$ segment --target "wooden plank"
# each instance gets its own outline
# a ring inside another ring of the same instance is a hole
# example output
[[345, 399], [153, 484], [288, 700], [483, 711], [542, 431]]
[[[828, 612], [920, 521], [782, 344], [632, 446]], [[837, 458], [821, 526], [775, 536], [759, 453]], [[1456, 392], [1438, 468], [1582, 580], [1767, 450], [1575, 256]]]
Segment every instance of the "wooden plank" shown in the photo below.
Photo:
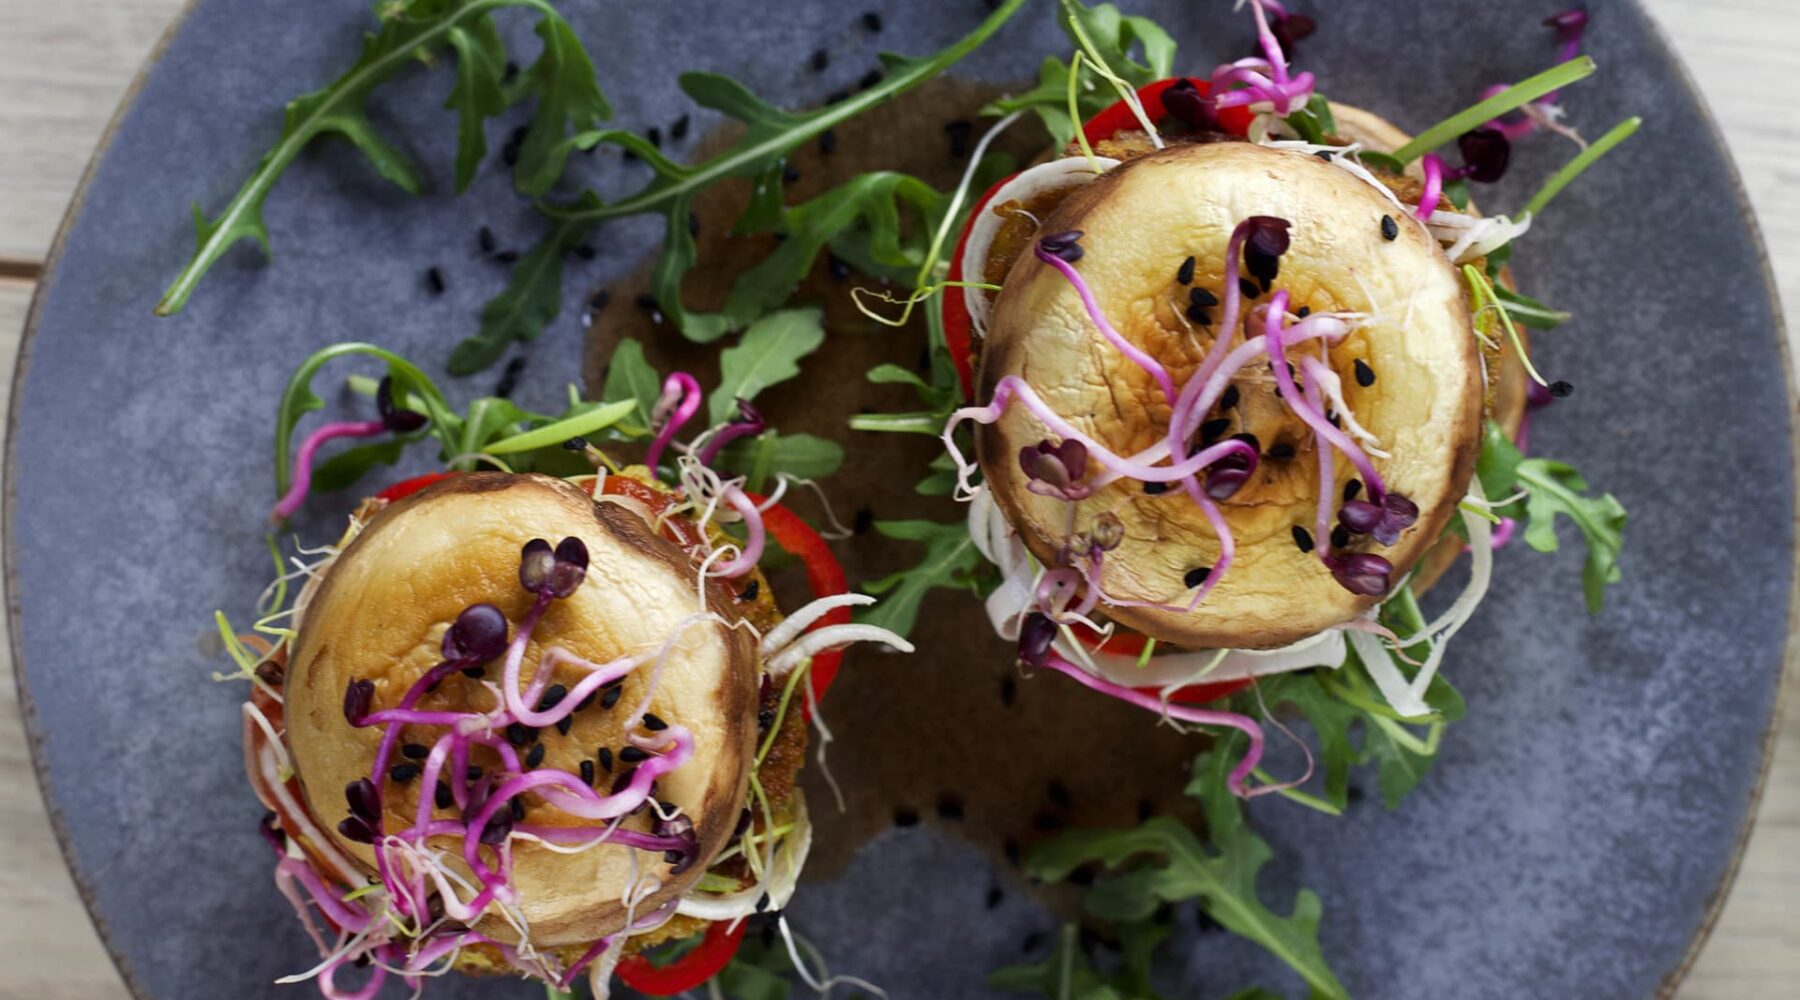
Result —
[[[123, 91], [183, 0], [0, 0], [0, 136], [0, 275], [41, 261], [87, 160]], [[1787, 0], [1646, 0], [1707, 95], [1758, 212], [1784, 299], [1800, 303], [1800, 177], [1788, 158], [1800, 145], [1800, 110], [1775, 83], [1800, 74], [1800, 5]], [[9, 659], [0, 651], [0, 840], [10, 847], [0, 865], [0, 941], [7, 942], [8, 961], [0, 964], [0, 995], [49, 1000], [120, 1000], [126, 996], [74, 893], [46, 821], [19, 724]], [[1778, 995], [1800, 979], [1800, 692], [1788, 703], [1783, 732], [1758, 822], [1733, 893], [1708, 945], [1678, 996], [1682, 1000], [1721, 1000]], [[10, 367], [29, 300], [30, 283], [0, 277], [0, 408], [10, 387]]]

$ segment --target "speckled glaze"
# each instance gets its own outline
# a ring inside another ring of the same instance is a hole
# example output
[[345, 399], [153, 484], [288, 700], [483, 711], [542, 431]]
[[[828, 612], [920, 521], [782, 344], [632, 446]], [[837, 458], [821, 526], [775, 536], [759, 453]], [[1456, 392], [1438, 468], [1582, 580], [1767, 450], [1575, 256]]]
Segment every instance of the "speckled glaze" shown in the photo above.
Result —
[[[1565, 95], [1574, 122], [1593, 134], [1632, 112], [1647, 116], [1645, 132], [1561, 198], [1528, 238], [1516, 269], [1525, 288], [1579, 315], [1540, 343], [1540, 364], [1578, 389], [1537, 423], [1534, 447], [1572, 461], [1632, 510], [1624, 578], [1597, 619], [1579, 610], [1579, 545], [1552, 556], [1503, 550], [1494, 594], [1460, 640], [1448, 668], [1471, 704], [1432, 775], [1396, 814], [1368, 800], [1337, 821], [1266, 798], [1249, 810], [1278, 853], [1263, 882], [1271, 901], [1310, 885], [1325, 902], [1324, 949], [1355, 996], [1384, 998], [1653, 997], [1682, 967], [1731, 869], [1755, 796], [1788, 628], [1793, 559], [1793, 468], [1780, 320], [1732, 169], [1681, 69], [1635, 5], [1596, 0], [1590, 48], [1604, 72]], [[332, 340], [373, 339], [421, 360], [433, 374], [502, 276], [476, 254], [474, 227], [485, 221], [507, 246], [526, 246], [539, 223], [492, 168], [465, 200], [448, 195], [450, 76], [420, 73], [372, 102], [378, 120], [418, 122], [395, 133], [437, 181], [427, 197], [405, 199], [338, 144], [307, 152], [267, 202], [277, 266], [241, 245], [212, 273], [180, 317], [154, 320], [149, 310], [191, 245], [190, 200], [217, 208], [277, 131], [281, 101], [341, 69], [366, 21], [366, 0], [317, 0], [304, 13], [274, 0], [204, 0], [192, 11], [119, 121], [73, 209], [33, 314], [12, 415], [6, 557], [20, 685], [45, 790], [78, 883], [132, 989], [144, 1000], [216, 1000], [313, 994], [269, 983], [309, 964], [308, 945], [275, 891], [241, 774], [235, 689], [206, 679], [223, 661], [206, 637], [215, 607], [243, 617], [269, 570], [263, 544], [274, 399], [295, 361]], [[688, 108], [673, 83], [681, 68], [722, 70], [780, 98], [807, 103], [856, 80], [874, 57], [855, 14], [882, 9], [885, 46], [920, 54], [958, 37], [985, 13], [979, 0], [908, 3], [608, 3], [569, 5], [626, 128], [669, 122]], [[1020, 942], [1054, 918], [1017, 894], [985, 912], [986, 861], [972, 848], [920, 825], [875, 839], [844, 876], [802, 891], [791, 916], [833, 962], [906, 998], [979, 996], [985, 971], [1020, 958]], [[1535, 24], [1556, 2], [1408, 3], [1332, 5], [1301, 54], [1333, 98], [1378, 110], [1412, 131], [1465, 102], [1483, 86], [1545, 65], [1552, 46]], [[634, 268], [655, 245], [654, 221], [610, 227], [599, 259], [571, 267], [564, 316], [533, 346], [522, 400], [547, 405], [578, 368], [582, 292]], [[1171, 996], [1217, 996], [1255, 982], [1294, 992], [1298, 981], [1254, 946], [1183, 922], [1161, 973]], [[1251, 33], [1226, 2], [1133, 2], [1176, 34], [1189, 72], [1246, 51]], [[956, 71], [994, 81], [1020, 81], [1062, 43], [1042, 2]], [[1521, 148], [1514, 174], [1485, 204], [1511, 208], [1571, 150], [1542, 137]], [[538, 995], [521, 983], [443, 981], [434, 997]], [[642, 180], [611, 158], [576, 162], [606, 192]], [[840, 55], [824, 75], [806, 71], [803, 55], [822, 44]], [[450, 291], [424, 295], [420, 272], [443, 266]], [[491, 375], [449, 386], [459, 398], [487, 390]], [[302, 538], [325, 537], [326, 516], [299, 522]]]

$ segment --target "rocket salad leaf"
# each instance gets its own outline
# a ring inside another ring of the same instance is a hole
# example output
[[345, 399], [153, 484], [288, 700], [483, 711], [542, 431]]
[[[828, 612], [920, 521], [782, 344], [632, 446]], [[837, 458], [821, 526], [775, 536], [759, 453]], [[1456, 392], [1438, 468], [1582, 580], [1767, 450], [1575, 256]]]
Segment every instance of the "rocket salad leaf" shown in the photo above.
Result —
[[[1074, 0], [1063, 0], [1057, 20], [1074, 45], [1135, 88], [1172, 75], [1176, 45], [1171, 35], [1147, 17], [1123, 15], [1111, 2], [1088, 7]], [[1059, 147], [1073, 139], [1078, 124], [1069, 115], [1070, 61], [1048, 56], [1040, 66], [1038, 85], [1026, 92], [996, 100], [983, 109], [983, 114], [998, 116], [1029, 109], [1037, 114]], [[1110, 88], [1094, 85], [1077, 89], [1077, 108], [1084, 119], [1094, 116], [1118, 99]], [[1076, 25], [1092, 46], [1082, 46]], [[1133, 58], [1134, 51], [1142, 51], [1143, 63]]]
[[[178, 313], [211, 267], [238, 241], [252, 238], [271, 251], [262, 208], [271, 189], [304, 148], [322, 136], [334, 134], [351, 141], [378, 172], [411, 195], [424, 186], [418, 168], [373, 125], [364, 108], [369, 95], [415, 61], [426, 61], [447, 47], [457, 56], [458, 78], [446, 106], [458, 113], [458, 139], [455, 172], [457, 190], [466, 188], [485, 152], [484, 123], [514, 101], [535, 96], [538, 107], [520, 148], [514, 176], [521, 191], [541, 194], [561, 171], [566, 149], [561, 142], [570, 129], [587, 129], [612, 113], [594, 80], [593, 66], [574, 31], [546, 0], [415, 0], [383, 5], [377, 30], [365, 35], [359, 59], [338, 80], [287, 103], [280, 137], [225, 207], [211, 220], [195, 205], [197, 248], [154, 308], [158, 316]], [[503, 86], [505, 51], [490, 15], [505, 7], [526, 7], [540, 15], [537, 31], [544, 44], [541, 54], [511, 91]]]

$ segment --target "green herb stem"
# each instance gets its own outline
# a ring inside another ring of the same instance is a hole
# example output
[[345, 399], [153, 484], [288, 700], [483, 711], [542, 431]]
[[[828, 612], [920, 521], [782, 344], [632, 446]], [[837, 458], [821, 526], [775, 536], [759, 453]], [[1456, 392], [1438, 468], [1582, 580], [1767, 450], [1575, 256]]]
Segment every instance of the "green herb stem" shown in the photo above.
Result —
[[1619, 123], [1553, 174], [1523, 207], [1522, 215], [1534, 217], [1541, 213], [1567, 185], [1612, 149], [1637, 132], [1642, 123], [1641, 117], [1633, 116]]
[[1598, 68], [1590, 56], [1581, 56], [1531, 77], [1432, 126], [1394, 152], [1392, 156], [1402, 164], [1406, 164], [1501, 115], [1507, 113], [1591, 75]]

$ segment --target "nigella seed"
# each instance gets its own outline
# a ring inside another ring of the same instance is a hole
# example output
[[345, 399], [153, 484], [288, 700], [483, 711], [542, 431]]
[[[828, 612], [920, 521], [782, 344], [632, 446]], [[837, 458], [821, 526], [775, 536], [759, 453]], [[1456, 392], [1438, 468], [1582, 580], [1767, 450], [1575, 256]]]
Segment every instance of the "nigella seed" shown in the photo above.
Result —
[[576, 706], [575, 711], [583, 711], [591, 707], [595, 703], [598, 698], [598, 692], [592, 692], [581, 700]]
[[592, 786], [596, 778], [596, 768], [593, 760], [583, 759], [580, 763], [579, 768], [581, 777], [584, 784]]
[[962, 820], [965, 815], [965, 806], [961, 797], [953, 793], [946, 792], [939, 796], [936, 805], [936, 810], [939, 817], [948, 820]]
[[669, 126], [669, 134], [671, 138], [678, 141], [684, 139], [689, 132], [691, 121], [690, 115], [684, 113]]
[[516, 796], [508, 802], [511, 819], [516, 823], [522, 821], [525, 817], [525, 806], [522, 798]]
[[1341, 524], [1333, 528], [1330, 537], [1331, 544], [1334, 548], [1341, 549], [1349, 545], [1350, 536], [1347, 528]]
[[610, 773], [613, 769], [613, 763], [614, 755], [610, 748], [602, 747], [598, 751], [596, 756], [599, 764], [602, 769]]
[[1212, 571], [1212, 566], [1201, 566], [1189, 570], [1184, 576], [1183, 581], [1185, 586], [1190, 589], [1198, 588], [1203, 585]]
[[496, 384], [492, 394], [495, 398], [509, 399], [516, 389], [518, 381], [526, 365], [526, 359], [520, 355], [509, 360]]
[[1016, 680], [1009, 676], [1002, 679], [1001, 688], [1001, 700], [1004, 707], [1011, 707], [1016, 701]]
[[1033, 818], [1033, 825], [1036, 830], [1047, 833], [1054, 832], [1062, 828], [1064, 824], [1061, 818], [1049, 811], [1041, 811]]
[[[1188, 292], [1190, 305], [1209, 308], [1219, 304], [1218, 298], [1208, 290], [1202, 287], [1192, 287]], [[1189, 258], [1190, 262], [1194, 258]]]
[[864, 506], [858, 509], [854, 514], [852, 527], [855, 534], [863, 534], [872, 528], [874, 516], [871, 507]]
[[1567, 398], [1573, 393], [1573, 387], [1571, 383], [1565, 380], [1559, 380], [1548, 385], [1548, 391], [1553, 398]]
[[1230, 418], [1218, 418], [1201, 423], [1200, 428], [1200, 440], [1203, 445], [1210, 445], [1216, 442], [1230, 426]]
[[465, 770], [466, 779], [471, 782], [478, 780], [483, 776], [485, 770], [481, 767], [476, 765], [471, 765]]
[[515, 722], [508, 725], [506, 735], [509, 742], [516, 746], [523, 746], [536, 740], [538, 735], [537, 730], [523, 725], [522, 723]]
[[738, 599], [743, 602], [748, 602], [755, 601], [759, 595], [760, 587], [760, 580], [753, 580], [738, 594]]
[[626, 763], [639, 763], [648, 759], [650, 755], [640, 748], [633, 746], [625, 746], [618, 751], [619, 760]]
[[422, 770], [418, 764], [405, 763], [392, 767], [389, 772], [390, 779], [399, 783], [406, 783], [419, 776]]
[[1342, 490], [1342, 499], [1346, 502], [1353, 500], [1360, 494], [1363, 484], [1359, 479], [1352, 478], [1346, 482]]
[[821, 155], [831, 155], [837, 149], [837, 135], [834, 129], [828, 128], [820, 134], [818, 144]]
[[783, 166], [783, 183], [792, 184], [800, 179], [800, 174], [798, 170], [790, 164]]
[[997, 909], [1004, 897], [1004, 893], [1000, 886], [996, 885], [991, 885], [987, 891], [986, 898], [986, 909], [991, 910]]
[[813, 52], [809, 59], [809, 65], [812, 71], [817, 72], [822, 72], [828, 68], [830, 60], [829, 53], [823, 49], [818, 49]]
[[1354, 361], [1354, 376], [1358, 385], [1364, 387], [1372, 386], [1376, 380], [1376, 375], [1372, 368], [1363, 360], [1359, 358]]
[[895, 809], [893, 817], [894, 826], [902, 828], [911, 827], [917, 825], [920, 817], [917, 811], [909, 807], [902, 806]]
[[474, 679], [485, 678], [486, 671], [485, 667], [478, 666], [463, 669], [461, 672], [463, 676]]
[[1309, 531], [1298, 525], [1294, 525], [1291, 530], [1294, 541], [1300, 552], [1305, 553], [1311, 552], [1314, 547], [1314, 541]]
[[1209, 310], [1201, 306], [1190, 304], [1185, 311], [1186, 318], [1194, 324], [1205, 327], [1210, 327], [1212, 320]]
[[572, 729], [573, 719], [573, 714], [562, 717], [554, 724], [559, 734], [567, 736]]
[[847, 91], [842, 90], [838, 90], [832, 92], [826, 96], [825, 101], [826, 105], [831, 105], [836, 104], [848, 99], [849, 95]]
[[1160, 482], [1148, 481], [1143, 484], [1143, 492], [1148, 495], [1159, 495], [1170, 490], [1171, 484], [1167, 482]]
[[433, 295], [442, 295], [447, 288], [442, 269], [436, 266], [432, 266], [425, 272], [426, 286]]
[[651, 145], [659, 149], [662, 147], [663, 138], [661, 128], [653, 126], [646, 129], [646, 138]]
[[509, 249], [497, 252], [493, 255], [493, 259], [498, 263], [505, 264], [510, 264], [518, 261], [519, 255], [516, 251]]
[[1302, 305], [1295, 312], [1296, 317], [1303, 319], [1309, 316], [1311, 312], [1310, 307]]
[[482, 253], [487, 254], [494, 252], [496, 245], [496, 239], [490, 228], [484, 225], [478, 231], [478, 246]]
[[609, 794], [617, 794], [629, 785], [635, 774], [636, 768], [626, 768], [615, 777], [609, 790]]
[[524, 763], [527, 768], [535, 768], [542, 764], [546, 751], [545, 745], [540, 742], [533, 745], [531, 749], [524, 758]]
[[589, 306], [592, 311], [597, 312], [604, 310], [610, 302], [610, 292], [604, 289], [595, 292], [589, 301]]
[[858, 90], [866, 90], [873, 88], [881, 83], [885, 75], [881, 68], [875, 68], [864, 74], [858, 81]]
[[864, 13], [861, 17], [861, 22], [864, 28], [871, 33], [879, 33], [883, 27], [883, 21], [879, 13], [871, 11]]
[[949, 122], [943, 128], [949, 139], [951, 155], [956, 158], [964, 158], [968, 153], [972, 127], [971, 122], [960, 119]]
[[622, 695], [622, 687], [615, 686], [608, 689], [601, 697], [600, 704], [602, 709], [609, 710], [616, 706]]
[[1072, 798], [1066, 786], [1057, 780], [1052, 780], [1047, 787], [1047, 796], [1053, 804], [1062, 809], [1069, 809], [1072, 805]]
[[1381, 218], [1380, 227], [1381, 234], [1385, 241], [1393, 241], [1397, 239], [1399, 231], [1397, 222], [1392, 216], [1384, 214]]
[[659, 304], [654, 294], [648, 293], [641, 293], [634, 297], [634, 305], [641, 310], [648, 312], [656, 311], [659, 307]]
[[503, 79], [503, 83], [510, 83], [517, 77], [519, 70], [517, 63], [509, 60], [504, 66]]
[[560, 684], [552, 684], [544, 693], [540, 700], [537, 711], [542, 712], [547, 711], [557, 706], [567, 695], [567, 688]]
[[642, 721], [645, 728], [650, 731], [661, 731], [667, 728], [667, 723], [654, 713], [646, 712], [643, 717]]
[[1261, 293], [1256, 284], [1247, 277], [1240, 277], [1239, 286], [1241, 294], [1247, 298], [1254, 299], [1258, 297]]
[[1016, 868], [1021, 864], [1021, 847], [1015, 839], [1007, 838], [1003, 843], [1003, 853], [1007, 861]]
[[434, 802], [437, 808], [444, 809], [451, 808], [454, 803], [453, 793], [448, 785], [441, 780], [436, 783], [434, 795]]
[[827, 260], [828, 272], [833, 281], [842, 282], [848, 279], [850, 275], [849, 265], [837, 255], [827, 253]]
[[1141, 823], [1148, 821], [1153, 816], [1155, 811], [1153, 803], [1149, 799], [1145, 798], [1138, 801], [1137, 808], [1138, 821]]
[[759, 731], [766, 731], [773, 726], [776, 720], [776, 712], [774, 706], [765, 706], [758, 710], [758, 721]]
[[1315, 157], [1329, 163], [1333, 158], [1333, 153], [1329, 150], [1319, 150], [1314, 153]]
[[1197, 262], [1196, 257], [1189, 255], [1178, 268], [1176, 275], [1176, 281], [1183, 286], [1191, 285], [1194, 277]]
[[1235, 407], [1240, 400], [1240, 391], [1236, 385], [1229, 385], [1221, 397], [1218, 406], [1220, 410], [1229, 410]]
[[573, 252], [581, 261], [591, 261], [597, 258], [598, 253], [597, 249], [590, 244], [583, 243], [578, 245], [574, 248]]
[[1232, 435], [1232, 439], [1243, 441], [1253, 449], [1260, 451], [1260, 440], [1254, 433], [1246, 432], [1242, 432]]
[[700, 222], [696, 213], [690, 211], [688, 218], [688, 229], [691, 237], [698, 237], [700, 230]]
[[403, 756], [409, 759], [415, 760], [424, 759], [429, 755], [430, 751], [429, 747], [421, 744], [413, 743], [407, 743], [402, 746], [401, 751]]

